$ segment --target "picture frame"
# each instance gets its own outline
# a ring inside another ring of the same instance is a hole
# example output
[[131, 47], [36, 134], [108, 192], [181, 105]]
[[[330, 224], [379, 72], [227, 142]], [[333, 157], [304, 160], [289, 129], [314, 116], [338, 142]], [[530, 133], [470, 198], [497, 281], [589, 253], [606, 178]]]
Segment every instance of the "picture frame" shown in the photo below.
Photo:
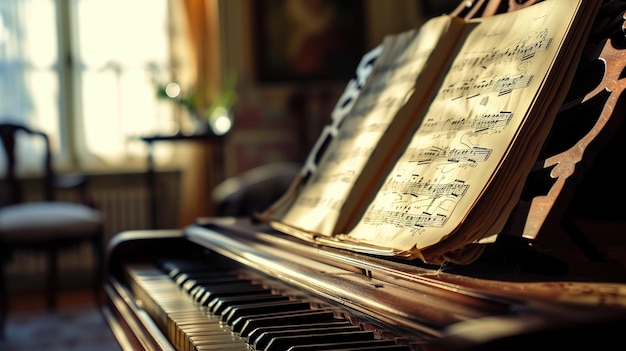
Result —
[[449, 13], [459, 6], [461, 2], [460, 0], [428, 0], [423, 2], [422, 7], [423, 5], [423, 11], [425, 18], [429, 18]]
[[304, 81], [346, 80], [352, 78], [359, 61], [365, 52], [365, 32], [364, 28], [365, 8], [364, 2], [359, 0], [255, 0], [253, 4], [254, 17], [253, 38], [255, 44], [255, 67], [257, 79], [260, 83], [274, 83]]

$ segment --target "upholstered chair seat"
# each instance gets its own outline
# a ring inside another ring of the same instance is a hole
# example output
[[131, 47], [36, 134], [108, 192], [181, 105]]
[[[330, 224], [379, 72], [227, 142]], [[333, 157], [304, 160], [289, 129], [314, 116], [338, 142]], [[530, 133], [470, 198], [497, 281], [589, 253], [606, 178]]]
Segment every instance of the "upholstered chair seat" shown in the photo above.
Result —
[[81, 204], [69, 202], [53, 201], [51, 202], [41, 202], [21, 203], [0, 208], [0, 242], [7, 241], [14, 243], [22, 242], [31, 244], [35, 241], [56, 240], [65, 238], [70, 239], [85, 237], [87, 233], [97, 232], [102, 224], [102, 216], [99, 211]]

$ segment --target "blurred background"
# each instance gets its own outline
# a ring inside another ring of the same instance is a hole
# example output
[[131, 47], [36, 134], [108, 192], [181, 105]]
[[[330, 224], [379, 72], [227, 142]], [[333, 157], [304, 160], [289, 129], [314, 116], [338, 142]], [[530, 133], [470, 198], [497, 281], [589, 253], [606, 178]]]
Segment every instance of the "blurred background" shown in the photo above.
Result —
[[[349, 80], [353, 78], [361, 56], [381, 43], [385, 36], [418, 27], [425, 19], [451, 11], [459, 1], [423, 0], [103, 0], [1, 0], [0, 13], [0, 121], [18, 120], [49, 133], [54, 151], [55, 168], [62, 173], [81, 172], [89, 176], [89, 190], [105, 218], [105, 242], [121, 231], [137, 229], [182, 228], [200, 217], [224, 214], [212, 194], [223, 181], [269, 164], [289, 165], [295, 170], [306, 158]], [[25, 253], [14, 256], [7, 270], [9, 292], [18, 293], [38, 286], [46, 261], [34, 254]], [[89, 248], [60, 255], [61, 287], [79, 284], [94, 265]], [[34, 144], [23, 147], [19, 173], [26, 182], [35, 182], [41, 173], [36, 167], [42, 150]], [[0, 172], [4, 172], [4, 155], [0, 155]]]
[[[453, 11], [462, 0], [0, 0], [0, 122], [20, 122], [43, 131], [51, 138], [55, 168], [59, 173], [87, 175], [89, 193], [104, 219], [103, 243], [105, 247], [116, 234], [128, 230], [185, 228], [200, 217], [249, 214], [250, 210], [262, 210], [285, 191], [319, 137], [363, 56], [381, 44], [385, 36], [416, 28], [429, 18]], [[64, 251], [56, 258], [59, 270], [59, 311], [46, 313], [43, 283], [48, 262], [42, 254], [21, 251], [9, 256], [1, 245], [0, 256], [9, 295], [7, 341], [0, 340], [0, 350], [118, 350], [117, 346], [93, 302], [91, 293], [92, 271], [99, 266], [89, 246]], [[43, 145], [20, 142], [18, 176], [23, 181], [26, 199], [40, 200], [37, 185], [42, 177]], [[579, 211], [623, 220], [623, 207], [605, 201], [606, 192], [598, 191], [597, 184], [606, 183], [607, 175], [617, 177], [613, 159], [607, 156], [610, 172], [597, 172], [582, 198], [599, 200], [580, 202]], [[6, 155], [0, 151], [0, 209], [7, 202]], [[592, 222], [583, 231], [605, 233], [610, 245], [624, 229], [604, 228]], [[619, 144], [611, 150], [623, 150], [624, 138], [615, 138]], [[60, 194], [61, 199], [73, 201], [72, 193]], [[624, 257], [622, 250], [614, 256]]]

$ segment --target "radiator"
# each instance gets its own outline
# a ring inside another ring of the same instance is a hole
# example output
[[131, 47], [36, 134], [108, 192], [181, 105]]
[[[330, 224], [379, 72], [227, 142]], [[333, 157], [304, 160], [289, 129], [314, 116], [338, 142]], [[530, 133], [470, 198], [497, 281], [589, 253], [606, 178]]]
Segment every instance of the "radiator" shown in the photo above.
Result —
[[150, 227], [149, 192], [145, 186], [132, 184], [130, 185], [104, 186], [95, 188], [91, 192], [94, 200], [98, 208], [102, 211], [105, 222], [105, 242], [107, 242], [116, 234], [125, 230], [140, 229], [146, 229]]

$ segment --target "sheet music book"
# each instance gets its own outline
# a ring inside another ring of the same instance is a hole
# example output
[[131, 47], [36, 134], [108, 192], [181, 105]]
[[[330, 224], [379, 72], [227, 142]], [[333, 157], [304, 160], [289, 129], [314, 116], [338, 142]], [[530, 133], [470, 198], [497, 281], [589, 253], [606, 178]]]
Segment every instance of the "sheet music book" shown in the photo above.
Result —
[[[450, 16], [432, 18], [418, 29], [386, 37], [375, 51], [374, 65], [368, 65], [367, 54], [357, 70], [357, 79], [349, 83], [333, 114], [333, 123], [326, 129], [309, 157], [301, 175], [282, 198], [258, 217], [278, 230], [312, 242], [368, 253], [414, 259], [435, 264], [447, 262], [469, 263], [478, 257], [484, 243], [492, 241], [502, 230], [522, 191], [525, 181], [537, 158], [571, 82], [588, 32], [599, 7], [599, 1], [547, 0], [514, 12], [467, 20]], [[367, 79], [359, 79], [359, 69], [366, 70]]]

